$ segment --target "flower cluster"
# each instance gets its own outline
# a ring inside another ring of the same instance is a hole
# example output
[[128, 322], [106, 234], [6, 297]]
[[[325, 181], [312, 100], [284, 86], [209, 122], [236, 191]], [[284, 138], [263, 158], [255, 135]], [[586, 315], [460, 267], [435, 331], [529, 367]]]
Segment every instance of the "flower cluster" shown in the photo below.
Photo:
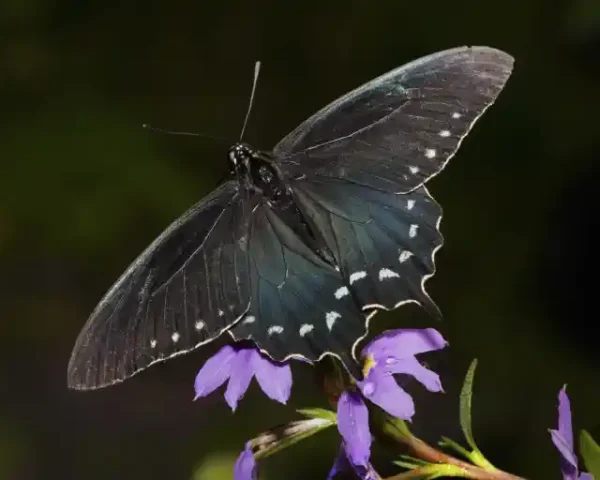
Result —
[[[443, 392], [439, 375], [420, 364], [416, 356], [423, 353], [442, 349], [448, 344], [440, 333], [433, 329], [401, 329], [385, 332], [373, 340], [360, 352], [363, 362], [363, 378], [348, 383], [337, 399], [337, 412], [322, 411], [322, 416], [288, 424], [280, 434], [274, 429], [246, 443], [234, 466], [234, 480], [257, 480], [257, 453], [279, 448], [282, 440], [297, 435], [301, 437], [311, 430], [316, 431], [336, 423], [342, 439], [339, 453], [328, 476], [330, 480], [343, 471], [353, 471], [361, 480], [380, 480], [379, 476], [370, 462], [372, 441], [368, 403], [374, 404], [394, 419], [410, 421], [415, 413], [415, 406], [412, 398], [396, 381], [395, 375], [410, 375], [431, 392]], [[255, 347], [236, 344], [223, 347], [205, 363], [198, 373], [195, 382], [196, 399], [208, 395], [226, 383], [225, 400], [234, 412], [254, 377], [267, 397], [284, 404], [289, 400], [292, 384], [292, 375], [289, 363], [276, 362], [262, 354]], [[432, 455], [433, 448], [429, 447], [416, 462], [397, 462], [404, 467], [416, 470], [414, 477], [435, 478], [442, 476], [453, 476], [476, 478], [522, 479], [499, 470], [485, 459], [475, 444], [470, 427], [470, 419], [465, 420], [461, 411], [461, 422], [465, 436], [474, 451], [470, 452], [448, 439], [440, 443], [453, 448], [472, 462], [466, 463], [441, 453]], [[563, 480], [594, 480], [592, 473], [580, 472], [577, 457], [575, 453], [570, 403], [564, 386], [558, 395], [558, 428], [550, 430], [551, 438], [559, 452]], [[470, 403], [472, 379], [476, 362], [473, 362], [462, 391]], [[408, 438], [422, 443], [407, 430]]]
[[415, 355], [443, 348], [447, 343], [439, 332], [433, 329], [401, 329], [387, 332], [372, 340], [361, 353], [365, 360], [363, 380], [356, 382], [358, 390], [345, 391], [340, 397], [337, 408], [338, 428], [343, 439], [345, 453], [353, 466], [367, 467], [370, 456], [371, 434], [369, 429], [368, 410], [363, 399], [367, 399], [391, 415], [409, 421], [415, 413], [414, 402], [409, 394], [399, 386], [393, 374], [403, 374], [412, 376], [432, 392], [442, 392], [442, 385], [438, 375], [425, 367], [416, 359]]
[[[384, 333], [368, 344], [362, 352], [364, 360], [364, 378], [356, 382], [355, 387], [344, 391], [339, 398], [337, 408], [337, 425], [342, 438], [342, 453], [336, 461], [330, 473], [330, 479], [347, 465], [351, 466], [362, 479], [375, 478], [370, 463], [371, 436], [368, 410], [365, 399], [377, 405], [391, 415], [409, 421], [415, 413], [414, 402], [409, 394], [398, 385], [393, 375], [400, 374], [413, 376], [431, 392], [441, 392], [442, 388], [439, 376], [419, 363], [415, 356], [422, 353], [443, 348], [447, 343], [438, 331], [431, 329], [401, 329]], [[256, 348], [227, 345], [206, 362], [197, 375], [195, 382], [196, 398], [203, 397], [213, 392], [226, 382], [225, 400], [233, 411], [248, 388], [252, 378], [256, 378], [262, 390], [270, 398], [285, 404], [289, 398], [292, 384], [292, 377], [289, 364], [275, 362], [263, 355]], [[249, 442], [234, 467], [234, 480], [252, 479], [256, 477], [256, 462]]]

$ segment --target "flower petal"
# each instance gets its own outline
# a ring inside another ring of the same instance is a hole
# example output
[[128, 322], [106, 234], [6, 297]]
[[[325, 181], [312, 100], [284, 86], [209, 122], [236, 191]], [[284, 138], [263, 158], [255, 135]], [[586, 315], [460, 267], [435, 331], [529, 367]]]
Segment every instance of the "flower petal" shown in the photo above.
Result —
[[574, 445], [570, 401], [566, 391], [566, 385], [559, 391], [558, 422], [558, 431], [568, 446], [571, 451], [573, 451]]
[[594, 480], [594, 478], [592, 474], [586, 472], [582, 472], [584, 473], [581, 473], [578, 480]]
[[226, 345], [217, 352], [217, 353], [207, 360], [198, 373], [195, 380], [195, 399], [206, 396], [221, 386], [229, 377], [231, 370], [231, 366], [232, 362], [236, 356], [236, 352], [233, 347]]
[[563, 462], [561, 462], [561, 469], [564, 475], [574, 479], [577, 479], [577, 468], [578, 462], [573, 450], [569, 447], [568, 443], [557, 430], [550, 430], [552, 441], [561, 454]]
[[440, 378], [438, 374], [430, 370], [424, 366], [414, 357], [410, 357], [400, 359], [388, 358], [384, 365], [376, 365], [373, 369], [382, 369], [385, 371], [396, 374], [405, 374], [413, 376], [417, 380], [426, 388], [432, 392], [438, 392], [443, 391]]
[[372, 441], [369, 427], [368, 410], [359, 394], [352, 392], [344, 391], [339, 398], [337, 407], [338, 429], [344, 440], [344, 448], [347, 456], [351, 463], [355, 465], [367, 466], [369, 460], [371, 443]]
[[239, 456], [235, 464], [233, 478], [235, 480], [253, 480], [257, 479], [257, 464], [251, 449], [250, 442], [247, 442], [244, 451]]
[[361, 467], [355, 467], [355, 472], [359, 477], [362, 480], [380, 480], [380, 478], [375, 471], [371, 464], [369, 464], [367, 468]]
[[238, 402], [243, 396], [247, 390], [254, 373], [253, 366], [251, 362], [252, 355], [254, 350], [250, 348], [238, 349], [236, 357], [231, 361], [231, 368], [230, 377], [225, 394], [225, 399], [232, 411], [236, 410]]
[[363, 381], [357, 382], [364, 396], [379, 406], [392, 416], [398, 417], [404, 420], [410, 420], [415, 412], [414, 403], [411, 396], [400, 387], [392, 375], [375, 367]]
[[389, 357], [393, 357], [398, 359], [413, 356], [417, 354], [444, 348], [448, 343], [437, 330], [429, 328], [427, 329], [398, 329], [385, 332], [377, 337], [366, 346], [362, 353], [363, 357], [372, 354], [376, 361]]
[[345, 450], [343, 443], [340, 450], [326, 480], [333, 480], [337, 474], [353, 469], [357, 477], [362, 480], [378, 480], [379, 478], [371, 464], [369, 462], [366, 467], [358, 465], [352, 465], [348, 459]]
[[262, 390], [268, 397], [281, 403], [286, 404], [290, 396], [292, 384], [292, 375], [290, 366], [286, 363], [280, 363], [272, 361], [264, 356], [257, 350], [253, 350], [251, 361], [256, 378]]
[[559, 400], [558, 411], [558, 430], [550, 430], [552, 441], [561, 454], [561, 459], [560, 464], [563, 477], [564, 480], [578, 480], [580, 477], [578, 471], [578, 461], [574, 451], [574, 445], [571, 414], [570, 401], [566, 392], [566, 384], [560, 391], [558, 396]]
[[327, 480], [333, 480], [335, 476], [339, 473], [349, 469], [350, 467], [343, 446], [340, 449], [332, 467], [328, 475]]

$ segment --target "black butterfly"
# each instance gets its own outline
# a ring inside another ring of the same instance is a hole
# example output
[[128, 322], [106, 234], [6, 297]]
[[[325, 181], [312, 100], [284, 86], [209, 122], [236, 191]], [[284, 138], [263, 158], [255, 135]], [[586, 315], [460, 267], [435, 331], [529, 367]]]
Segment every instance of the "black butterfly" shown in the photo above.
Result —
[[422, 185], [442, 170], [478, 118], [494, 102], [511, 73], [514, 59], [504, 52], [486, 47], [463, 47], [435, 53], [398, 68], [344, 95], [309, 118], [277, 144], [272, 152], [262, 152], [239, 142], [228, 151], [232, 177], [170, 225], [132, 264], [99, 303], [79, 335], [68, 366], [68, 383], [71, 388], [93, 389], [119, 382], [155, 363], [192, 350], [227, 332], [235, 339], [250, 339], [277, 361], [299, 356], [314, 361], [329, 353], [340, 358], [351, 372], [359, 376], [354, 349], [367, 332], [368, 320], [378, 309], [393, 309], [407, 302], [416, 302], [435, 314], [439, 311], [425, 291], [424, 283], [434, 272], [434, 253], [443, 244], [439, 228], [441, 209]]

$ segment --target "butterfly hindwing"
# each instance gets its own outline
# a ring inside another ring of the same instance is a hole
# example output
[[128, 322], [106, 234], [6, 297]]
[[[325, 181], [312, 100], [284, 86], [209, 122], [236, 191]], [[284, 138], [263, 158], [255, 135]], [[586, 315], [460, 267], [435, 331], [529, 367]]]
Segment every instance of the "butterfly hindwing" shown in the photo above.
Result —
[[357, 185], [343, 180], [325, 179], [305, 180], [293, 182], [293, 190], [298, 205], [315, 230], [321, 235], [331, 250], [351, 291], [362, 309], [384, 308], [393, 309], [409, 301], [417, 302], [436, 315], [437, 308], [424, 290], [424, 281], [435, 272], [434, 253], [441, 247], [443, 239], [438, 229], [442, 214], [441, 209], [423, 186], [406, 194], [392, 194]]
[[416, 60], [394, 70], [360, 87], [328, 105], [304, 122], [281, 141], [273, 150], [283, 169], [294, 175], [322, 176], [346, 179], [358, 184], [394, 193], [405, 193], [417, 187], [439, 172], [453, 155], [475, 122], [494, 101], [504, 86], [512, 70], [513, 58], [504, 52], [486, 47], [463, 47], [444, 51]]
[[235, 339], [252, 339], [274, 359], [281, 360], [296, 356], [315, 361], [327, 353], [339, 356], [350, 369], [355, 365], [350, 356], [354, 345], [366, 333], [365, 316], [354, 302], [347, 285], [336, 268], [326, 262], [305, 244], [274, 210], [266, 204], [254, 210], [252, 224], [252, 234], [249, 246], [252, 266], [250, 274], [251, 290], [251, 305], [245, 317], [229, 331]]
[[246, 311], [249, 302], [247, 250], [243, 240], [248, 237], [249, 208], [252, 203], [239, 192], [236, 182], [227, 182], [193, 207], [163, 232], [134, 262], [103, 298], [88, 320], [77, 340], [68, 366], [68, 383], [70, 387], [84, 389], [102, 387], [122, 380], [156, 362], [190, 350], [218, 336]]

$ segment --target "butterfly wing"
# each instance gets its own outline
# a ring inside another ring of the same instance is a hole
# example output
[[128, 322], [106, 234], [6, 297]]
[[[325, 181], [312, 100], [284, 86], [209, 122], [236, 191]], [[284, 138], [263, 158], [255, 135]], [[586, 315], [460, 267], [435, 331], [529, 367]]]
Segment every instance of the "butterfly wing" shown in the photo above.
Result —
[[88, 389], [103, 387], [125, 379], [154, 363], [188, 351], [215, 338], [244, 314], [249, 302], [247, 249], [245, 243], [248, 239], [250, 211], [255, 199], [250, 198], [232, 181], [224, 184], [195, 205], [163, 232], [132, 264], [104, 297], [91, 315], [78, 337], [68, 367], [68, 384], [71, 388]]
[[354, 184], [345, 180], [325, 179], [291, 181], [290, 185], [295, 203], [312, 229], [325, 243], [334, 256], [334, 262], [326, 262], [280, 217], [271, 204], [260, 205], [253, 214], [251, 239], [249, 244], [251, 305], [245, 317], [228, 331], [234, 339], [253, 339], [263, 351], [279, 361], [298, 356], [315, 362], [326, 353], [339, 357], [354, 376], [361, 377], [356, 361], [356, 347], [367, 331], [366, 317], [375, 309], [394, 309], [406, 302], [416, 302], [439, 316], [438, 309], [425, 291], [425, 282], [434, 272], [434, 253], [443, 245], [440, 231], [441, 209], [423, 186], [406, 194], [393, 194]]
[[391, 310], [407, 302], [416, 302], [438, 317], [440, 312], [425, 291], [425, 281], [435, 272], [434, 253], [442, 246], [443, 240], [439, 230], [442, 214], [441, 208], [423, 186], [405, 194], [393, 194], [351, 183], [346, 180], [319, 178], [314, 180], [305, 179], [294, 182], [293, 189], [297, 204], [313, 228], [322, 236], [335, 258], [343, 278], [358, 305], [364, 310], [379, 309]]
[[251, 266], [250, 276], [251, 306], [245, 317], [228, 331], [236, 339], [253, 339], [261, 349], [277, 360], [299, 357], [314, 361], [326, 354], [338, 355], [354, 374], [360, 376], [355, 363], [350, 356], [354, 344], [366, 334], [365, 317], [349, 293], [348, 286], [337, 267], [325, 261], [315, 253], [273, 206], [266, 202], [254, 210], [252, 217], [252, 235], [248, 246]]
[[443, 169], [475, 122], [494, 101], [504, 86], [512, 70], [513, 58], [504, 52], [486, 47], [461, 47], [432, 54], [404, 65], [352, 91], [320, 110], [284, 138], [273, 150], [283, 169], [294, 175], [320, 176], [346, 179], [357, 184], [395, 193], [405, 193], [419, 186]]

